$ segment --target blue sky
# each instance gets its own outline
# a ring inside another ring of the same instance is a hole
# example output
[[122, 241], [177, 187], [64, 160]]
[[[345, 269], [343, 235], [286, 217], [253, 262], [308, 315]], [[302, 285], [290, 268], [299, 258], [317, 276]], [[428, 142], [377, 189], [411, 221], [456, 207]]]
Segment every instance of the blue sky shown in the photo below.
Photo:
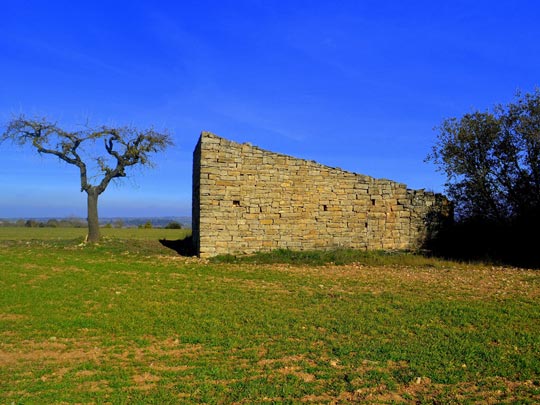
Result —
[[[156, 157], [157, 168], [133, 171], [131, 178], [110, 186], [100, 198], [100, 216], [149, 216], [190, 215], [192, 151], [202, 129], [235, 141], [249, 142], [263, 148], [368, 175], [404, 182], [410, 187], [443, 191], [444, 177], [423, 161], [437, 137], [433, 128], [446, 118], [511, 101], [517, 90], [531, 91], [540, 84], [540, 3], [533, 1], [259, 1], [42, 1], [2, 1], [2, 24], [0, 28], [0, 123], [19, 115], [46, 117], [69, 129], [88, 122], [92, 125], [130, 125], [170, 130], [176, 145]], [[0, 217], [86, 216], [86, 195], [81, 193], [77, 169], [54, 158], [4, 143], [0, 145]]]

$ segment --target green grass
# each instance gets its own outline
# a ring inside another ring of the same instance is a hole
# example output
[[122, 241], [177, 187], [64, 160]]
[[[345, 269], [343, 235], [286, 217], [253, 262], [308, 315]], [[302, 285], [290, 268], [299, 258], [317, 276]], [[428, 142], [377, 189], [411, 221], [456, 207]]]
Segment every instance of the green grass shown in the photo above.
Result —
[[394, 254], [392, 262], [374, 263], [357, 259], [346, 265], [305, 265], [285, 263], [217, 263], [181, 257], [160, 245], [155, 236], [176, 239], [181, 237], [156, 235], [153, 230], [138, 230], [138, 239], [129, 239], [124, 235], [108, 236], [100, 245], [82, 246], [74, 235], [41, 239], [40, 233], [13, 240], [3, 236], [0, 244], [0, 403], [12, 403], [261, 403], [538, 403], [540, 399], [540, 303], [540, 272], [460, 264]]
[[[57, 240], [84, 239], [88, 232], [87, 228], [46, 228], [6, 227], [0, 227], [0, 240]], [[100, 230], [103, 237], [108, 238], [146, 240], [169, 239], [175, 240], [182, 239], [192, 233], [190, 229], [179, 229], [181, 230], [159, 228], [149, 229], [127, 228], [101, 228]]]
[[211, 258], [211, 263], [239, 263], [272, 264], [284, 263], [296, 265], [301, 265], [320, 266], [326, 264], [344, 265], [354, 263], [359, 263], [376, 266], [385, 265], [412, 266], [429, 266], [442, 265], [442, 261], [411, 252], [399, 251], [384, 251], [380, 250], [372, 251], [367, 251], [339, 248], [334, 250], [322, 251], [296, 251], [285, 249], [279, 249], [269, 252], [258, 253], [251, 255], [221, 255]]

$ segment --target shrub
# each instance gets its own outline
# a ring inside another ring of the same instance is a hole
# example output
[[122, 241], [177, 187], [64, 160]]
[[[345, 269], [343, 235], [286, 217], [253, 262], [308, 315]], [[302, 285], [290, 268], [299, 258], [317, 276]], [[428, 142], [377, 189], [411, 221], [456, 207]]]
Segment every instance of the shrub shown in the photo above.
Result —
[[170, 221], [165, 227], [165, 229], [182, 229], [182, 227], [180, 223], [176, 221]]

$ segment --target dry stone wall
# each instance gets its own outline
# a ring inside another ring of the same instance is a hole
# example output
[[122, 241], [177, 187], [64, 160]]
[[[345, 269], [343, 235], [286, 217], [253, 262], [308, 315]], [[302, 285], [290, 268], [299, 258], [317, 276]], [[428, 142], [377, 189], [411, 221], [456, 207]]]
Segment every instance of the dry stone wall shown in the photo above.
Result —
[[237, 254], [286, 248], [294, 250], [327, 249], [342, 247], [361, 249], [415, 249], [420, 247], [441, 219], [451, 216], [451, 208], [447, 200], [441, 195], [421, 190], [408, 190], [404, 184], [374, 178], [271, 152], [246, 144], [236, 143], [203, 131], [194, 152], [193, 183], [193, 238], [197, 254], [204, 258], [220, 254]]

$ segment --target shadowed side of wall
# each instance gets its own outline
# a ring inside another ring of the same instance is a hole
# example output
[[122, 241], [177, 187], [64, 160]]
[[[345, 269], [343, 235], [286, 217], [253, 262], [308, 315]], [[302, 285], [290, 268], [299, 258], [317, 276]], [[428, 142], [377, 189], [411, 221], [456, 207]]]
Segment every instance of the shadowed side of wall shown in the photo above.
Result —
[[421, 247], [432, 230], [426, 222], [436, 214], [450, 216], [450, 207], [445, 197], [420, 190], [408, 190], [404, 184], [386, 180], [382, 180], [263, 150], [248, 144], [240, 144], [226, 140], [208, 132], [203, 132], [194, 151], [193, 184], [193, 239], [196, 251], [202, 258], [222, 254], [240, 254], [284, 248], [296, 250], [327, 249], [342, 247], [360, 249], [415, 249]]
[[192, 231], [193, 253], [200, 256], [200, 223], [201, 197], [200, 199], [201, 192], [200, 188], [201, 170], [201, 145], [203, 136], [201, 135], [193, 153], [192, 187]]

